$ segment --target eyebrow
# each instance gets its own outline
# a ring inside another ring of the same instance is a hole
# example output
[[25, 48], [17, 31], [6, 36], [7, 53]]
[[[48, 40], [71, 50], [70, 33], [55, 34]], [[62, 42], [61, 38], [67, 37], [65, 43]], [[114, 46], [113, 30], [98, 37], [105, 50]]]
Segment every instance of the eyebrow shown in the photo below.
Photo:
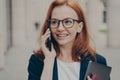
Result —
[[54, 20], [58, 20], [60, 19], [54, 18], [50, 18]]
[[[77, 20], [79, 19], [75, 19], [73, 18], [68, 17], [61, 20], [63, 20], [68, 19], [72, 19]], [[56, 20], [60, 20], [60, 19], [55, 18], [51, 18], [51, 19]]]

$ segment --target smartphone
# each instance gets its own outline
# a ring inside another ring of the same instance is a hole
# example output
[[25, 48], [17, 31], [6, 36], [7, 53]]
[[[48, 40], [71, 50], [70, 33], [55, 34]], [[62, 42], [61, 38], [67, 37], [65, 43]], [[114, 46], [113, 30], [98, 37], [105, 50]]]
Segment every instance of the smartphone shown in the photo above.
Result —
[[50, 37], [48, 39], [47, 43], [47, 47], [49, 50], [50, 52], [51, 50], [51, 34]]
[[[50, 36], [47, 41], [47, 47], [49, 50], [50, 52], [51, 50], [51, 38], [52, 34], [50, 32]], [[50, 26], [50, 22], [48, 22], [48, 27], [50, 30], [51, 32]]]

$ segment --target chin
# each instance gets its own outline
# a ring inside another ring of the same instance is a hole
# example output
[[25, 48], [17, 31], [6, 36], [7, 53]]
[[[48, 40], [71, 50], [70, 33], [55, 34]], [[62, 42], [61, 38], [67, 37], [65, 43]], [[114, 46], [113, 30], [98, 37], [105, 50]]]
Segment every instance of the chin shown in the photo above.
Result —
[[70, 45], [70, 44], [74, 42], [72, 41], [68, 41], [64, 40], [66, 41], [62, 40], [64, 41], [57, 41], [60, 46]]
[[59, 45], [66, 45], [67, 43], [68, 42], [62, 41], [57, 41]]

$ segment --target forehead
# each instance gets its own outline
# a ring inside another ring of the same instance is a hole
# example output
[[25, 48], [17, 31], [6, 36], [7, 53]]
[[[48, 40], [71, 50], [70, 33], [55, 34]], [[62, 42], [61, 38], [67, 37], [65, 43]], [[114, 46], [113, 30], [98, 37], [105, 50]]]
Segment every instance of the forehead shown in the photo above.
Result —
[[53, 9], [51, 17], [54, 18], [62, 20], [62, 19], [69, 18], [78, 19], [78, 17], [77, 13], [74, 11], [75, 10], [70, 7], [66, 5], [61, 5], [63, 6], [58, 6]]

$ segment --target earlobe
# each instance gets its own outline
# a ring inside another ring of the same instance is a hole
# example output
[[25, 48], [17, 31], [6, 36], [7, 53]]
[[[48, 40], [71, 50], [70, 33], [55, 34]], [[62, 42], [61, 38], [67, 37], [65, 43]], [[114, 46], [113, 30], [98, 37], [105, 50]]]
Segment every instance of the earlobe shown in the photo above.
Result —
[[79, 25], [78, 28], [78, 33], [80, 33], [83, 27], [83, 22], [81, 22], [77, 25]]

